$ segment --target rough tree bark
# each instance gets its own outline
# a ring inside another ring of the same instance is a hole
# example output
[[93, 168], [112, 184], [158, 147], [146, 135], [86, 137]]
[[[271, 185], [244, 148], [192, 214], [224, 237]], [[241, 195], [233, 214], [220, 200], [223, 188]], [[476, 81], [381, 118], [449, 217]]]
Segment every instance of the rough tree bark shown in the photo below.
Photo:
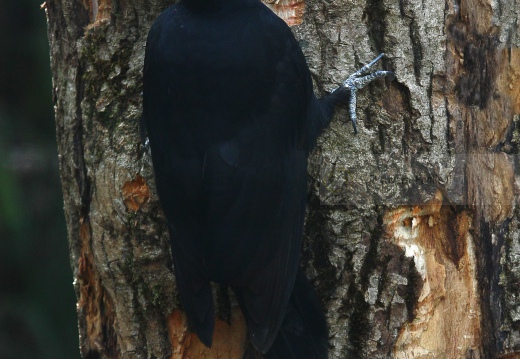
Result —
[[[358, 101], [359, 135], [355, 136], [343, 110], [320, 141], [310, 161], [309, 201], [302, 261], [326, 308], [330, 329], [330, 358], [520, 358], [520, 171], [518, 162], [520, 98], [519, 0], [424, 0], [420, 2], [404, 0], [306, 0], [303, 21], [298, 18], [302, 4], [284, 7], [284, 3], [272, 4], [288, 16], [299, 39], [319, 92], [329, 89], [379, 52], [386, 52], [383, 67], [395, 71], [397, 79], [391, 82], [378, 81], [362, 92]], [[178, 301], [164, 220], [157, 199], [150, 159], [140, 146], [138, 124], [141, 114], [141, 84], [144, 48], [148, 28], [171, 0], [48, 0], [45, 5], [48, 18], [58, 145], [80, 331], [81, 354], [86, 358], [229, 358], [258, 357], [247, 343], [244, 321], [225, 288], [214, 288], [220, 307], [214, 349], [207, 351], [189, 331]]]

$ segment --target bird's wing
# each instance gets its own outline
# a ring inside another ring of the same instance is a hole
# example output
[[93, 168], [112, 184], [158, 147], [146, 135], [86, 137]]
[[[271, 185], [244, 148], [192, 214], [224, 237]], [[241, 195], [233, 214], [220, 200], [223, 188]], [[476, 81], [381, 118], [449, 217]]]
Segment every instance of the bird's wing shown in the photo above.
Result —
[[169, 78], [170, 64], [164, 60], [164, 50], [161, 43], [161, 34], [166, 31], [168, 12], [164, 12], [157, 20], [148, 35], [143, 76], [143, 117], [150, 143], [157, 191], [168, 223], [176, 280], [183, 306], [194, 329], [205, 346], [211, 346], [215, 321], [213, 300], [210, 284], [204, 271], [202, 253], [199, 246], [200, 241], [193, 238], [200, 238], [202, 225], [199, 205], [202, 183], [200, 176], [195, 176], [191, 179], [186, 175], [200, 170], [202, 164], [194, 155], [182, 157], [174, 148], [182, 148], [187, 154], [191, 150], [182, 146], [171, 146], [175, 139], [175, 109], [172, 105], [170, 89], [174, 85]]

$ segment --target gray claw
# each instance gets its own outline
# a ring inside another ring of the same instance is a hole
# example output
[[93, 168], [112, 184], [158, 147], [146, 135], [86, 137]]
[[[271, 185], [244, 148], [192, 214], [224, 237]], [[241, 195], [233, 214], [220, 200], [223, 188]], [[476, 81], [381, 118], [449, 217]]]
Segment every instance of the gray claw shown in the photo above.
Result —
[[[342, 85], [346, 88], [350, 90], [349, 111], [350, 117], [353, 125], [354, 131], [357, 135], [357, 129], [356, 125], [357, 119], [356, 112], [357, 90], [361, 89], [369, 83], [375, 79], [387, 76], [390, 76], [392, 79], [396, 77], [393, 72], [387, 71], [377, 71], [373, 73], [369, 73], [369, 72], [373, 65], [379, 61], [384, 55], [384, 53], [382, 53], [369, 63], [365, 65], [360, 69], [351, 75], [344, 81]], [[364, 75], [368, 73], [365, 77]]]

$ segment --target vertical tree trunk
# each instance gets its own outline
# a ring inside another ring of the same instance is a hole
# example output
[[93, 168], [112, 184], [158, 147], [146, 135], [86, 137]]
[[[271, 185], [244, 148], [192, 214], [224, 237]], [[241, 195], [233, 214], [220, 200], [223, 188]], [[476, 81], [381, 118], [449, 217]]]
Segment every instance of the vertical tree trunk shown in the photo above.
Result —
[[[330, 358], [520, 358], [520, 228], [518, 151], [520, 102], [519, 0], [477, 0], [457, 1], [355, 0], [351, 2], [307, 0], [304, 20], [298, 18], [302, 4], [278, 3], [294, 28], [312, 71], [317, 91], [327, 91], [380, 52], [387, 52], [382, 67], [395, 71], [397, 79], [391, 82], [378, 81], [360, 93], [358, 102], [359, 134], [354, 135], [345, 110], [339, 113], [310, 159], [310, 191], [302, 261], [326, 308], [330, 329]], [[150, 159], [140, 146], [138, 125], [141, 114], [141, 80], [146, 35], [155, 17], [173, 1], [101, 0], [49, 0], [45, 4], [48, 18], [58, 145], [80, 331], [81, 354], [86, 358], [227, 358], [258, 357], [248, 344], [244, 320], [225, 288], [215, 288], [219, 312], [214, 349], [205, 349], [186, 325], [177, 297], [165, 223], [156, 195]]]

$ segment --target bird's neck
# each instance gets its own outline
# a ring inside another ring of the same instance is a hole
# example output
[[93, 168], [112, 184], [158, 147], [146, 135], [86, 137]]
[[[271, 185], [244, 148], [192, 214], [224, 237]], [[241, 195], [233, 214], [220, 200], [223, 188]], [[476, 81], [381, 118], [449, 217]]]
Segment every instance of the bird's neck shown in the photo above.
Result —
[[217, 12], [225, 7], [237, 2], [236, 0], [182, 0], [186, 7], [195, 12], [202, 12], [206, 13]]

